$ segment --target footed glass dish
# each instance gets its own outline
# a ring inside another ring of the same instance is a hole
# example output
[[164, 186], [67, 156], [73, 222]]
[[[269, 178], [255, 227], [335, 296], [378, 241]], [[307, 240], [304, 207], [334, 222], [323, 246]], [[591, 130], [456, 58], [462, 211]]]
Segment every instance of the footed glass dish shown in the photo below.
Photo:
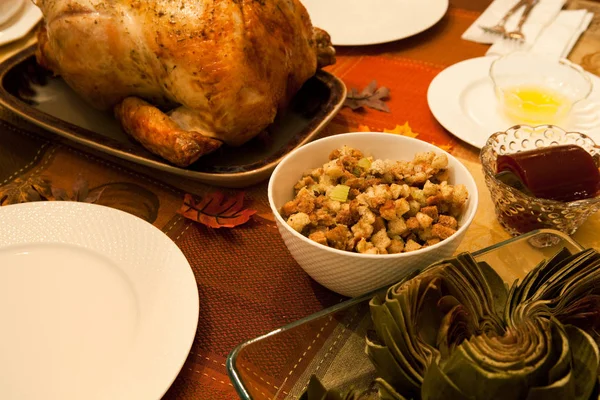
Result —
[[[373, 327], [368, 303], [376, 293], [387, 290], [387, 286], [363, 296], [346, 301], [241, 344], [232, 351], [226, 361], [228, 373], [235, 388], [242, 399], [297, 399], [304, 391], [312, 375], [316, 375], [327, 388], [367, 390], [375, 377], [375, 370], [365, 352], [365, 337]], [[476, 259], [490, 264], [509, 285], [521, 278], [541, 261], [552, 256], [564, 247], [575, 253], [584, 249], [581, 245], [564, 233], [542, 228], [471, 253]]]
[[561, 145], [576, 145], [582, 148], [592, 156], [597, 166], [600, 158], [600, 148], [593, 139], [584, 134], [576, 132], [567, 132], [560, 128], [552, 125], [542, 125], [534, 127], [525, 125], [517, 125], [504, 132], [498, 132], [489, 137], [485, 146], [481, 149], [480, 158], [486, 184], [490, 192], [498, 220], [507, 232], [514, 236], [536, 229], [554, 229], [572, 235], [586, 219], [600, 209], [600, 196], [566, 202], [536, 198], [528, 195], [496, 178], [497, 160], [500, 155]]

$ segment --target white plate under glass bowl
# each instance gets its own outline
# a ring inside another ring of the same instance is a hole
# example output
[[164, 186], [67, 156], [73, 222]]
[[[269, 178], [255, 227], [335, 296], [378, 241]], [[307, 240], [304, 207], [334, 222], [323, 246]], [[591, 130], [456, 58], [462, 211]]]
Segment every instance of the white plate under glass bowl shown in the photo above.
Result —
[[23, 7], [25, 3], [25, 0], [2, 0], [0, 3], [0, 26], [8, 21], [16, 15]]
[[445, 14], [448, 8], [449, 0], [301, 0], [308, 11], [313, 25], [327, 31], [330, 35], [334, 45], [366, 45], [389, 42], [412, 36], [426, 30], [438, 22]]
[[[503, 131], [519, 123], [505, 116], [499, 105], [489, 73], [490, 66], [497, 56], [484, 56], [463, 61], [446, 68], [433, 79], [428, 88], [427, 99], [430, 110], [439, 123], [451, 133], [460, 139], [478, 148], [484, 147], [488, 137], [499, 131]], [[576, 103], [560, 127], [568, 131], [577, 131], [588, 135], [596, 141], [600, 141], [600, 78], [588, 73], [594, 85], [592, 93], [583, 101]]]
[[0, 399], [121, 400], [159, 400], [177, 376], [189, 352], [197, 327], [199, 304], [197, 288], [193, 273], [183, 253], [163, 232], [141, 219], [121, 211], [103, 206], [72, 202], [36, 202], [0, 207], [0, 338]]
[[[10, 8], [6, 5], [6, 10], [2, 10], [0, 5], [0, 9], [4, 12], [3, 17], [0, 16], [0, 46], [22, 38], [33, 29], [42, 18], [42, 11], [34, 4], [32, 0], [24, 0], [22, 5], [17, 2], [14, 2], [15, 6]], [[0, 2], [4, 2], [6, 0], [0, 0]]]

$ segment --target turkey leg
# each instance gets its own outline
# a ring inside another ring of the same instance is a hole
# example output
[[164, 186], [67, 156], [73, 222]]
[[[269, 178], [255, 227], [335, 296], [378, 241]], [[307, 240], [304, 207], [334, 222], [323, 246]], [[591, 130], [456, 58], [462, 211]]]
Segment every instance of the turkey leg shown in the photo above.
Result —
[[222, 142], [202, 134], [202, 132], [184, 130], [175, 122], [159, 109], [136, 97], [128, 97], [114, 107], [115, 116], [121, 123], [124, 130], [147, 149], [152, 152], [161, 156], [177, 166], [186, 167], [193, 163], [201, 156], [212, 152], [221, 146]]

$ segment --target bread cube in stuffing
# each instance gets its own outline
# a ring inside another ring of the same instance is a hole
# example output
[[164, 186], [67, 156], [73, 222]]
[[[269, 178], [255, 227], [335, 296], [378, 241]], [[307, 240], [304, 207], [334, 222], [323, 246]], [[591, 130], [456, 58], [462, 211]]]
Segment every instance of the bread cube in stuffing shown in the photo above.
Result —
[[396, 213], [396, 209], [395, 204], [393, 200], [387, 200], [379, 209], [379, 213], [381, 217], [387, 220], [392, 220], [396, 218], [397, 218]]
[[416, 153], [413, 159], [413, 163], [418, 164], [431, 164], [435, 157], [435, 153], [433, 152], [419, 152], [417, 153]]
[[390, 244], [387, 248], [388, 255], [389, 254], [395, 254], [403, 252], [404, 248], [404, 241], [401, 239], [392, 239]]
[[421, 228], [430, 228], [433, 222], [433, 218], [426, 214], [422, 212], [418, 212], [415, 217], [417, 220]]
[[323, 167], [324, 173], [330, 177], [331, 178], [335, 180], [339, 178], [343, 175], [344, 171], [343, 166], [336, 160], [332, 160], [324, 165]]
[[388, 231], [390, 235], [396, 235], [400, 236], [407, 232], [408, 228], [404, 218], [400, 217], [387, 222], [388, 223]]
[[392, 198], [392, 193], [388, 186], [383, 184], [373, 186], [369, 187], [365, 192], [368, 205], [372, 208], [377, 208], [388, 200]]
[[419, 229], [420, 227], [420, 225], [418, 219], [415, 217], [411, 217], [406, 220], [406, 222], [407, 228], [411, 231], [415, 231]]
[[372, 225], [375, 221], [375, 217], [371, 212], [370, 214], [366, 214], [362, 216], [358, 222], [351, 227], [351, 230], [356, 238], [368, 238], [372, 235], [373, 231], [373, 225]]
[[360, 253], [369, 254], [379, 254], [379, 249], [372, 244], [372, 243], [368, 241], [364, 238], [362, 238], [358, 243], [356, 246], [356, 250]]
[[373, 232], [377, 232], [382, 229], [386, 229], [386, 225], [385, 221], [382, 217], [378, 216], [377, 216], [374, 223], [373, 224]]
[[287, 222], [290, 227], [298, 232], [302, 232], [302, 231], [305, 227], [311, 223], [309, 215], [305, 213], [300, 212], [292, 215], [288, 218]]
[[437, 154], [436, 154], [431, 163], [431, 166], [435, 169], [439, 170], [444, 169], [448, 167], [448, 159], [446, 154], [444, 153], [439, 153]]
[[425, 184], [423, 188], [423, 194], [427, 197], [434, 196], [438, 193], [439, 189], [439, 185], [432, 182], [428, 180]]
[[438, 218], [438, 223], [444, 226], [446, 226], [453, 229], [457, 229], [458, 225], [457, 219], [451, 216], [444, 215], [440, 215]]
[[327, 246], [328, 244], [327, 238], [325, 232], [321, 231], [315, 231], [308, 236], [308, 238], [314, 241], [323, 245]]
[[385, 228], [378, 231], [374, 234], [372, 235], [371, 240], [374, 246], [378, 248], [382, 253], [387, 253], [386, 249], [391, 243], [391, 242], [390, 238], [389, 238]]
[[468, 197], [468, 192], [464, 184], [458, 184], [460, 185], [455, 185], [454, 188], [452, 199], [453, 205], [459, 205], [459, 206], [463, 205], [466, 201]]
[[400, 199], [394, 201], [395, 208], [396, 214], [397, 217], [401, 217], [405, 214], [410, 211], [411, 207], [408, 201], [404, 198], [400, 198]]
[[409, 239], [406, 243], [404, 247], [404, 251], [407, 252], [418, 250], [422, 248], [422, 246], [418, 243], [415, 241], [411, 239]]
[[427, 227], [429, 228], [421, 229], [416, 232], [419, 239], [421, 243], [433, 238], [434, 238], [433, 232], [431, 227]]
[[441, 242], [441, 239], [437, 238], [431, 238], [426, 241], [424, 247], [431, 246], [440, 242]]
[[326, 239], [330, 246], [334, 248], [342, 250], [346, 250], [348, 246], [348, 242], [352, 239], [352, 234], [346, 226], [338, 224], [333, 228], [327, 231], [326, 235]]
[[408, 212], [406, 214], [411, 217], [416, 215], [420, 210], [421, 206], [420, 203], [414, 200], [410, 200], [408, 203], [410, 208]]
[[433, 222], [437, 221], [439, 217], [438, 208], [435, 206], [429, 206], [425, 207], [421, 207], [420, 212], [427, 215], [432, 218]]
[[433, 235], [443, 240], [446, 239], [456, 232], [456, 230], [440, 224], [441, 223], [438, 223], [433, 225], [432, 230]]
[[414, 201], [418, 202], [421, 207], [426, 206], [427, 204], [427, 197], [424, 193], [423, 190], [421, 190], [417, 188], [413, 188], [411, 192], [411, 196]]

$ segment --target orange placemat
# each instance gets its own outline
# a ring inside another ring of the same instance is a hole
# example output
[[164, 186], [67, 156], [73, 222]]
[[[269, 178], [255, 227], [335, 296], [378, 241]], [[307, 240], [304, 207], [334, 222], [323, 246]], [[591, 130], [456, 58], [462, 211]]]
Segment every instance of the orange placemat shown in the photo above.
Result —
[[348, 107], [342, 109], [325, 131], [325, 135], [364, 130], [378, 131], [393, 130], [399, 125], [408, 123], [417, 138], [437, 145], [459, 157], [473, 160], [477, 158], [478, 150], [453, 136], [440, 125], [430, 111], [427, 101], [427, 91], [430, 83], [437, 74], [444, 69], [445, 66], [399, 57], [353, 56], [339, 56], [336, 64], [329, 68], [331, 72], [342, 79], [348, 88], [355, 88], [360, 91], [376, 77], [377, 83], [390, 89], [388, 104], [390, 113], [367, 108], [353, 110]]

